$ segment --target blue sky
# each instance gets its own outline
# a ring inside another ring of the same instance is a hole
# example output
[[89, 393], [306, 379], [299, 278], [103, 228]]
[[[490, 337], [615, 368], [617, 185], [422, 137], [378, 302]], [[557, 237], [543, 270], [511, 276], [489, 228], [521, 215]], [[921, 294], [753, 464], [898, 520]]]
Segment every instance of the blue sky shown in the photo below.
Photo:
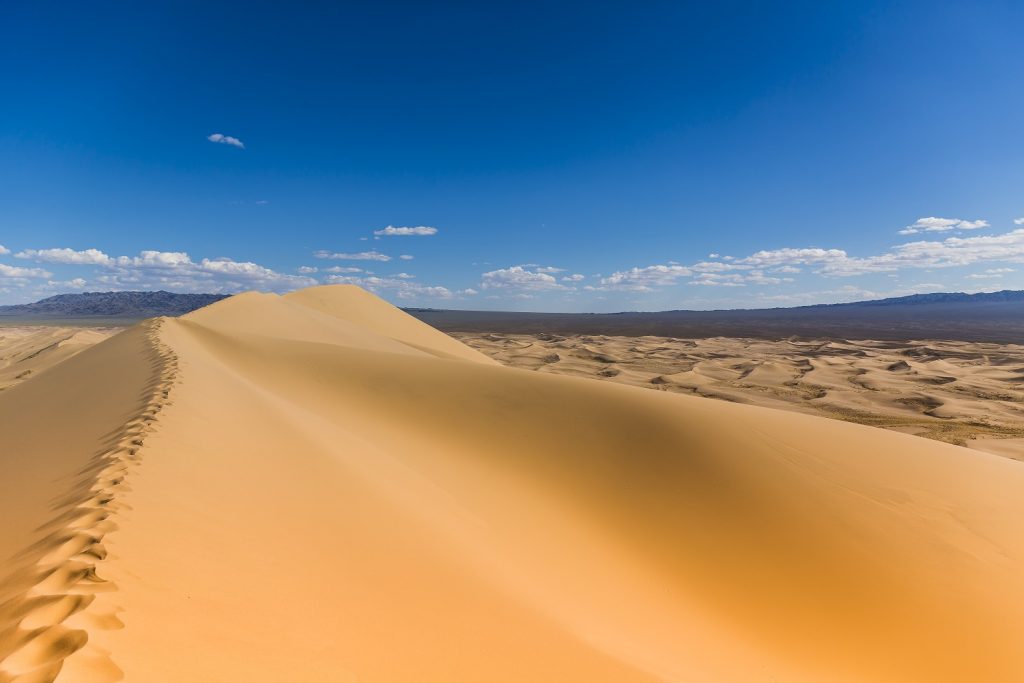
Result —
[[1024, 51], [1020, 50], [1021, 3], [456, 3], [178, 3], [25, 3], [5, 8], [0, 33], [0, 303], [18, 303], [61, 292], [131, 289], [186, 291], [285, 290], [328, 281], [362, 284], [398, 304], [457, 308], [586, 311], [783, 306], [936, 291], [1024, 290]]

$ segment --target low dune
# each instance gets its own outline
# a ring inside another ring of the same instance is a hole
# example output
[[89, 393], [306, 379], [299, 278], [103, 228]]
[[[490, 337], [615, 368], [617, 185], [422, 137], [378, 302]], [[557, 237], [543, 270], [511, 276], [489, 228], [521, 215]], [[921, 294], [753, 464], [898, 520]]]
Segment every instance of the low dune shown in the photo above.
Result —
[[[1024, 680], [1019, 634], [1024, 627], [1024, 470], [1019, 462], [956, 446], [811, 415], [503, 366], [353, 286], [332, 286], [279, 295], [238, 295], [176, 319], [157, 319], [126, 330], [0, 393], [0, 681], [488, 681], [943, 682]], [[663, 382], [775, 384], [794, 374], [821, 372], [823, 384], [849, 382], [845, 369], [814, 361], [721, 367], [698, 359], [684, 369], [675, 347], [664, 349]], [[565, 361], [621, 370], [623, 354], [588, 342], [580, 358], [559, 346], [536, 356], [535, 368]]]
[[18, 383], [66, 359], [117, 332], [121, 328], [101, 327], [23, 326], [0, 326], [0, 390]]
[[548, 373], [595, 378], [647, 388], [800, 412], [890, 429], [1024, 460], [1024, 346], [960, 341], [855, 341], [773, 340], [730, 338], [686, 339], [646, 337], [478, 334], [454, 333], [461, 340], [503, 364]]

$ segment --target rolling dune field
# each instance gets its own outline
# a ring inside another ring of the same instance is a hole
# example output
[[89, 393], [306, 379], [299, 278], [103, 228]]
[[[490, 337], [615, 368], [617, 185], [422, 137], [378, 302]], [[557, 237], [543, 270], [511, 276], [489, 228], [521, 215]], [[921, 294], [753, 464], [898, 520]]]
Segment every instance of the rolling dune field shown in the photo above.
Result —
[[[326, 286], [284, 295], [244, 293], [183, 316], [146, 320], [0, 392], [0, 681], [488, 681], [943, 682], [1024, 680], [1024, 583], [1024, 469], [1019, 462], [975, 450], [813, 415], [545, 372], [509, 368], [353, 286]], [[754, 366], [745, 377], [771, 385], [792, 375], [791, 361]], [[702, 366], [703, 383], [735, 381], [739, 373], [726, 363]], [[822, 373], [845, 387], [848, 369], [821, 362]], [[906, 372], [924, 372], [923, 360], [910, 358]]]
[[960, 341], [893, 341], [779, 340], [728, 338], [683, 339], [651, 336], [526, 335], [458, 333], [452, 335], [506, 365], [547, 373], [593, 378], [642, 387], [806, 413], [890, 429], [1024, 460], [1024, 346]]

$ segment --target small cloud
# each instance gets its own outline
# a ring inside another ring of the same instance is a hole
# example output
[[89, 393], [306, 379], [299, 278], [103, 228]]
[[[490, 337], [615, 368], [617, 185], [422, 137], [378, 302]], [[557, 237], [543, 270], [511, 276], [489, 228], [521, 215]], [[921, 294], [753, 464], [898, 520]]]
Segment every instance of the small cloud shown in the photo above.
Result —
[[254, 202], [257, 205], [266, 205], [270, 203], [268, 200], [258, 200]]
[[720, 258], [720, 254], [716, 253], [711, 253], [708, 255], [708, 259], [709, 258], [715, 259]]
[[437, 234], [438, 228], [426, 226], [406, 227], [396, 227], [390, 225], [382, 229], [373, 231], [375, 236], [429, 236]]
[[984, 220], [964, 220], [956, 218], [922, 217], [918, 219], [916, 222], [899, 231], [898, 234], [905, 235], [909, 235], [924, 232], [944, 232], [954, 230], [972, 230], [989, 227], [989, 223]]
[[573, 274], [564, 276], [560, 279], [564, 282], [577, 282], [581, 281], [586, 278], [583, 274]]
[[0, 255], [10, 254], [10, 250], [5, 247], [2, 245], [0, 245]]
[[362, 269], [357, 267], [332, 266], [324, 269], [323, 268], [324, 272], [333, 273], [342, 273], [346, 274], [367, 272]]
[[691, 285], [702, 286], [741, 287], [745, 286], [744, 281], [744, 276], [739, 274], [701, 273], [687, 283]]
[[313, 274], [318, 272], [318, 268], [309, 266], [301, 266], [296, 270], [301, 274]]
[[324, 280], [330, 284], [351, 284], [360, 286], [372, 292], [379, 293], [386, 293], [403, 300], [413, 300], [423, 298], [450, 299], [454, 296], [453, 292], [445, 287], [425, 285], [410, 281], [406, 278], [392, 277], [329, 275]]
[[478, 291], [472, 288], [468, 288], [461, 290], [457, 293], [464, 295], [470, 296], [477, 295]]
[[403, 254], [398, 257], [402, 260], [406, 260], [406, 261], [415, 259], [414, 258], [414, 256], [406, 254]]
[[609, 290], [632, 291], [638, 292], [650, 291], [656, 286], [673, 286], [679, 278], [691, 276], [694, 272], [691, 268], [678, 265], [657, 264], [645, 267], [634, 267], [629, 270], [615, 272], [600, 280], [600, 290]]
[[374, 250], [354, 253], [332, 252], [324, 250], [319, 250], [313, 254], [316, 258], [338, 260], [359, 260], [380, 261], [385, 262], [391, 260], [391, 257], [387, 255]]
[[49, 249], [27, 249], [15, 254], [16, 258], [35, 260], [39, 262], [75, 265], [111, 265], [116, 261], [105, 253], [93, 248], [82, 250], [75, 250], [68, 248], [53, 248]]
[[1012, 268], [990, 268], [992, 269], [987, 269], [981, 273], [970, 274], [965, 277], [968, 279], [995, 279], [1003, 277], [1003, 274], [1017, 272]]
[[1022, 217], [1015, 219], [1014, 222], [1017, 225], [1024, 225], [1024, 217]]
[[558, 284], [555, 278], [548, 273], [537, 270], [528, 270], [529, 263], [483, 273], [481, 277], [481, 289], [510, 289], [523, 291], [560, 290], [566, 290], [566, 286]]
[[48, 278], [52, 277], [52, 273], [43, 269], [18, 267], [0, 264], [0, 277], [7, 278]]
[[415, 278], [415, 276], [411, 274], [403, 272], [397, 274], [393, 277], [400, 279], [411, 279]]
[[215, 133], [207, 136], [207, 139], [212, 142], [221, 144], [225, 144], [237, 147], [241, 149], [245, 148], [244, 143], [237, 138], [219, 133]]

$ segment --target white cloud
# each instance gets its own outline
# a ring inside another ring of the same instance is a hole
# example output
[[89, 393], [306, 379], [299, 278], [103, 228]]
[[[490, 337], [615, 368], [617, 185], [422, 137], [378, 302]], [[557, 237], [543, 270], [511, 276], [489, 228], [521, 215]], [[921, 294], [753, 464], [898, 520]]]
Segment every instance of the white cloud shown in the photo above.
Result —
[[333, 273], [359, 273], [366, 272], [364, 269], [356, 267], [333, 266], [323, 269], [324, 272]]
[[510, 289], [528, 291], [536, 291], [566, 289], [564, 285], [559, 284], [555, 278], [548, 273], [535, 270], [529, 270], [520, 265], [483, 273], [481, 277], [481, 289]]
[[[682, 278], [690, 278], [688, 285], [734, 287], [749, 285], [772, 286], [794, 281], [789, 275], [801, 273], [804, 266], [813, 266], [815, 274], [830, 277], [846, 277], [874, 273], [894, 273], [907, 269], [950, 268], [990, 262], [1024, 263], [1024, 228], [1000, 235], [981, 235], [969, 237], [949, 237], [940, 241], [917, 241], [898, 245], [881, 254], [864, 257], [853, 257], [844, 250], [815, 247], [799, 248], [790, 247], [758, 251], [748, 256], [729, 260], [702, 261], [688, 266], [672, 262], [618, 271], [601, 279], [598, 286], [584, 286], [585, 291], [619, 290], [642, 292], [678, 284]], [[982, 221], [958, 221], [959, 229], [975, 229], [981, 226]], [[971, 279], [997, 278], [1003, 270], [991, 269]]]
[[1016, 272], [1014, 268], [991, 268], [979, 273], [970, 274], [965, 277], [969, 279], [993, 279], [1002, 278], [1004, 274]]
[[75, 278], [74, 279], [63, 281], [55, 281], [51, 280], [45, 283], [44, 288], [50, 290], [82, 289], [86, 286], [87, 282], [84, 278]]
[[15, 254], [16, 258], [28, 259], [46, 263], [84, 265], [110, 265], [114, 260], [102, 251], [92, 248], [78, 251], [68, 248], [51, 248], [49, 249], [27, 249]]
[[898, 232], [903, 235], [908, 235], [923, 232], [944, 232], [954, 230], [972, 230], [989, 227], [989, 223], [984, 220], [976, 220], [972, 221], [955, 218], [923, 217]]
[[824, 275], [847, 276], [881, 272], [890, 272], [908, 268], [938, 268], [967, 266], [975, 263], [997, 261], [1024, 262], [1024, 229], [1018, 229], [1001, 235], [988, 235], [965, 238], [951, 237], [941, 241], [918, 241], [896, 246], [887, 253], [863, 258], [846, 257], [825, 263], [819, 272]]
[[406, 254], [403, 254], [398, 257], [402, 260], [413, 260], [415, 256]]
[[406, 227], [396, 227], [390, 225], [382, 229], [373, 231], [375, 236], [429, 236], [437, 234], [438, 228], [426, 226]]
[[313, 254], [317, 258], [323, 259], [344, 260], [363, 260], [387, 262], [391, 260], [391, 257], [387, 255], [374, 250], [354, 253], [331, 252], [324, 250], [319, 250]]
[[5, 255], [10, 253], [10, 250], [2, 245], [0, 245], [0, 255]]
[[1022, 217], [1014, 219], [1014, 224], [1019, 225], [1024, 225], [1024, 217]]
[[317, 273], [319, 269], [317, 267], [305, 266], [301, 266], [296, 270], [301, 274], [313, 274]]
[[237, 147], [243, 149], [245, 148], [244, 144], [237, 138], [219, 133], [215, 133], [207, 136], [207, 139], [212, 142], [221, 144], [225, 144]]
[[458, 293], [464, 295], [470, 295], [468, 296], [477, 295], [478, 291], [474, 289], [470, 288], [466, 288], [464, 289], [459, 291]]
[[[241, 262], [226, 258], [204, 259], [195, 263], [187, 253], [144, 250], [136, 256], [110, 256], [97, 249], [74, 250], [69, 248], [29, 249], [18, 253], [17, 257], [49, 263], [77, 266], [91, 266], [99, 269], [93, 282], [109, 288], [130, 289], [165, 288], [179, 291], [234, 292], [249, 289], [284, 291], [317, 284], [316, 280], [308, 277], [284, 274], [251, 262]], [[0, 274], [6, 269], [10, 277], [52, 277], [48, 271], [0, 266]], [[90, 283], [86, 278], [76, 278], [67, 281], [54, 283], [54, 287], [81, 288]]]
[[52, 273], [42, 269], [11, 266], [4, 264], [0, 264], [0, 277], [7, 278], [48, 278], [52, 277]]
[[576, 273], [578, 274], [573, 274], [561, 277], [562, 282], [578, 282], [584, 280], [586, 276]]
[[846, 252], [839, 249], [801, 248], [784, 248], [772, 250], [762, 250], [742, 259], [735, 259], [733, 263], [758, 267], [787, 266], [824, 263], [847, 258]]
[[562, 268], [553, 267], [549, 266], [539, 266], [534, 268], [537, 272], [551, 274], [557, 273], [566, 271]]
[[689, 285], [710, 286], [737, 287], [741, 287], [745, 286], [743, 275], [735, 274], [703, 273], [688, 282]]
[[782, 278], [767, 276], [760, 270], [754, 270], [743, 275], [743, 280], [748, 283], [762, 285], [776, 285], [785, 282], [789, 282], [793, 281], [793, 278]]
[[163, 252], [152, 250], [145, 250], [140, 252], [139, 256], [133, 257], [121, 256], [114, 260], [118, 266], [127, 267], [156, 268], [171, 268], [191, 265], [191, 260], [188, 254], [184, 252]]
[[[711, 273], [732, 271], [741, 270], [749, 270], [755, 267], [752, 265], [742, 264], [736, 261], [728, 263], [709, 261], [702, 261], [688, 267], [693, 271], [697, 273]], [[675, 262], [669, 262], [669, 265], [680, 265]]]
[[675, 284], [678, 279], [692, 275], [694, 271], [690, 268], [678, 265], [653, 265], [641, 268], [635, 267], [626, 271], [618, 271], [607, 277], [600, 280], [601, 287], [596, 289], [606, 289], [630, 291], [649, 291], [655, 286], [667, 286]]
[[450, 299], [455, 296], [448, 288], [441, 286], [433, 286], [412, 282], [408, 279], [397, 277], [330, 275], [325, 278], [325, 282], [332, 284], [350, 284], [359, 286], [378, 294], [393, 294], [396, 298], [404, 300], [427, 299]]

